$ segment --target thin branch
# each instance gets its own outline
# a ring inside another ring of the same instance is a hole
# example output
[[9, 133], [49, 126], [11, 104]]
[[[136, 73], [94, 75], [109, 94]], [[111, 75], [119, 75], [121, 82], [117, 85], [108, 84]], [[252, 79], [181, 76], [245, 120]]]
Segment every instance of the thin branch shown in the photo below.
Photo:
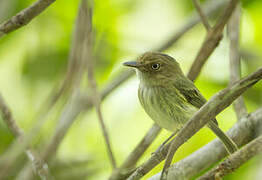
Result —
[[262, 153], [262, 135], [261, 135], [245, 146], [230, 156], [225, 160], [218, 165], [218, 166], [205, 174], [199, 178], [197, 179], [200, 180], [205, 180], [218, 179], [216, 180], [222, 179], [222, 177], [226, 176], [226, 175], [231, 173], [242, 165], [250, 159], [255, 156], [261, 153]]
[[[233, 85], [220, 91], [213, 96], [206, 104], [202, 106], [198, 112], [194, 114], [194, 115], [184, 126], [178, 133], [175, 139], [171, 142], [174, 149], [173, 152], [174, 152], [184, 143], [190, 138], [210, 120], [214, 118], [220, 112], [227, 107], [239, 96], [246, 90], [253, 85], [259, 81], [262, 77], [262, 67], [255, 72], [244, 78], [238, 81]], [[168, 149], [170, 145], [170, 143], [164, 147], [161, 152], [155, 154], [147, 161], [134, 172], [128, 179], [131, 180], [137, 179], [144, 175], [163, 160], [167, 154]]]
[[208, 20], [202, 9], [198, 0], [192, 0], [195, 7], [200, 17], [203, 24], [207, 31], [211, 28], [211, 27], [208, 22]]
[[[24, 133], [22, 129], [20, 129], [12, 115], [11, 111], [5, 102], [1, 94], [0, 95], [0, 110], [2, 114], [3, 119], [7, 126], [11, 132], [15, 137], [15, 138], [21, 142], [24, 140]], [[48, 168], [47, 164], [43, 163], [37, 155], [33, 151], [29, 146], [25, 152], [32, 165], [34, 169], [41, 179], [44, 179], [51, 178], [51, 175], [48, 169]], [[4, 163], [4, 165], [0, 172], [0, 179], [4, 179], [6, 175], [8, 175], [9, 170], [11, 169], [10, 166], [12, 165], [12, 161], [6, 160], [8, 161], [3, 161]]]
[[190, 71], [188, 77], [194, 81], [196, 79], [192, 77], [197, 77], [197, 73], [198, 75], [200, 72], [201, 67], [204, 65], [208, 58], [212, 53], [218, 45], [220, 41], [222, 38], [222, 33], [225, 25], [229, 19], [236, 6], [238, 2], [238, 0], [231, 0], [228, 4], [223, 14], [218, 20], [214, 27], [207, 31], [207, 34], [203, 43], [190, 69]]
[[111, 145], [109, 136], [104, 120], [101, 110], [101, 98], [98, 92], [97, 91], [97, 84], [94, 75], [94, 65], [93, 60], [94, 62], [93, 55], [93, 41], [94, 37], [92, 26], [92, 9], [90, 8], [90, 4], [87, 5], [86, 1], [82, 1], [84, 2], [85, 12], [87, 14], [88, 18], [88, 27], [86, 35], [86, 41], [85, 43], [86, 47], [84, 51], [84, 55], [83, 56], [87, 59], [87, 63], [88, 83], [89, 81], [92, 96], [91, 98], [94, 106], [95, 106], [96, 111], [99, 121], [102, 131], [103, 135], [106, 145], [109, 158], [113, 169], [117, 168], [116, 167], [116, 164], [115, 157], [114, 157]]
[[[240, 79], [241, 73], [241, 64], [239, 50], [239, 28], [241, 12], [241, 8], [240, 4], [239, 4], [232, 15], [232, 16], [229, 21], [227, 28], [230, 41], [230, 84], [232, 84], [238, 80]], [[247, 109], [246, 107], [242, 96], [240, 96], [233, 104], [238, 120], [242, 117], [247, 115]]]
[[[163, 51], [171, 47], [176, 42], [187, 32], [191, 29], [202, 20], [197, 15], [195, 10], [185, 21], [186, 22], [181, 28], [177, 30], [177, 33], [176, 33], [172, 36], [162, 45], [158, 48], [157, 47], [156, 51]], [[214, 0], [209, 0], [211, 1], [207, 1], [203, 6], [203, 13], [207, 15], [208, 17], [213, 15], [217, 13], [227, 2], [226, 0], [218, 0], [220, 1]]]
[[129, 155], [119, 168], [118, 168], [114, 171], [113, 172], [109, 178], [109, 180], [125, 179], [134, 172], [136, 163], [138, 162], [139, 158], [143, 155], [145, 151], [151, 144], [155, 139], [159, 133], [160, 133], [161, 129], [158, 125], [154, 124], [151, 128], [143, 138], [140, 142], [135, 148]]
[[[227, 153], [223, 145], [219, 139], [216, 139], [196, 151], [178, 162], [177, 162], [171, 166], [168, 175], [168, 179], [173, 179], [180, 180], [191, 179], [198, 174], [208, 168], [222, 159], [227, 155]], [[240, 147], [246, 144], [252, 140], [256, 137], [259, 131], [258, 127], [262, 125], [262, 108], [259, 108], [254, 112], [238, 121], [227, 133], [237, 144]], [[150, 178], [150, 180], [159, 180], [161, 173], [158, 173]]]
[[34, 18], [40, 14], [42, 12], [50, 5], [54, 2], [56, 1], [54, 0], [38, 0], [38, 1], [32, 4], [32, 5], [25, 9], [21, 11], [10, 19], [0, 24], [0, 38], [4, 35], [9, 33], [27, 24]]

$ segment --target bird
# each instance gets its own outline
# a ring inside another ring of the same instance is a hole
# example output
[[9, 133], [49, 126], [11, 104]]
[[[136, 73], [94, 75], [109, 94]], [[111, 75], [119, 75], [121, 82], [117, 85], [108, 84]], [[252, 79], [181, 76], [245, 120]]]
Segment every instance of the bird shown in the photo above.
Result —
[[[185, 76], [178, 62], [172, 57], [166, 54], [159, 52], [147, 52], [138, 57], [136, 61], [129, 61], [122, 64], [125, 66], [135, 68], [139, 81], [138, 96], [140, 103], [145, 111], [156, 124], [165, 129], [172, 132], [175, 132], [182, 128], [183, 126], [207, 101], [192, 81]], [[223, 143], [228, 153], [231, 154], [235, 152], [238, 148], [234, 141], [230, 138], [219, 128], [217, 120], [214, 118], [207, 123], [207, 127], [211, 129], [214, 133]]]

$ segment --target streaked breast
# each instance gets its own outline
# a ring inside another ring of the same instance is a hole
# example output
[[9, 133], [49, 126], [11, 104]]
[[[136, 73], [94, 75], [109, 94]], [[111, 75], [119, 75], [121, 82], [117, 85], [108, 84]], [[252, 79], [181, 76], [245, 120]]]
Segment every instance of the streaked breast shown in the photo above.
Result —
[[181, 128], [189, 119], [197, 109], [186, 101], [186, 100], [176, 89], [171, 87], [169, 88], [158, 86], [146, 86], [140, 83], [138, 94], [140, 102], [143, 107], [148, 115], [161, 127], [171, 131], [174, 131]]

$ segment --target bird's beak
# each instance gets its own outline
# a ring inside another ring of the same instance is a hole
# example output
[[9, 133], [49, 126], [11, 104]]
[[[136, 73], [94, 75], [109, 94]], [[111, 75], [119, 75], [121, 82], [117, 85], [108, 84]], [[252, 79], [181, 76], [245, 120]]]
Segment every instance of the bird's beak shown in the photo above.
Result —
[[141, 66], [142, 65], [135, 61], [130, 61], [128, 62], [124, 62], [123, 65], [125, 66], [137, 68]]

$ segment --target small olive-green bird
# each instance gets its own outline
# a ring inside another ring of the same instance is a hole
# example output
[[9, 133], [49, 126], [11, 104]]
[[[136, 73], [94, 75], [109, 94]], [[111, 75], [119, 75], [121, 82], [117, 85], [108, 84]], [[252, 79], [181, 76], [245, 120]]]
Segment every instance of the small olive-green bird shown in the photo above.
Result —
[[[174, 132], [180, 129], [206, 101], [200, 92], [196, 87], [192, 81], [185, 76], [176, 60], [170, 56], [159, 52], [147, 52], [135, 61], [125, 62], [123, 65], [136, 68], [138, 77], [140, 81], [138, 95], [141, 104], [148, 115], [161, 127], [170, 131]], [[237, 150], [237, 146], [218, 126], [216, 119], [215, 119], [207, 123], [207, 126], [218, 136], [225, 146], [228, 152], [232, 153]]]

